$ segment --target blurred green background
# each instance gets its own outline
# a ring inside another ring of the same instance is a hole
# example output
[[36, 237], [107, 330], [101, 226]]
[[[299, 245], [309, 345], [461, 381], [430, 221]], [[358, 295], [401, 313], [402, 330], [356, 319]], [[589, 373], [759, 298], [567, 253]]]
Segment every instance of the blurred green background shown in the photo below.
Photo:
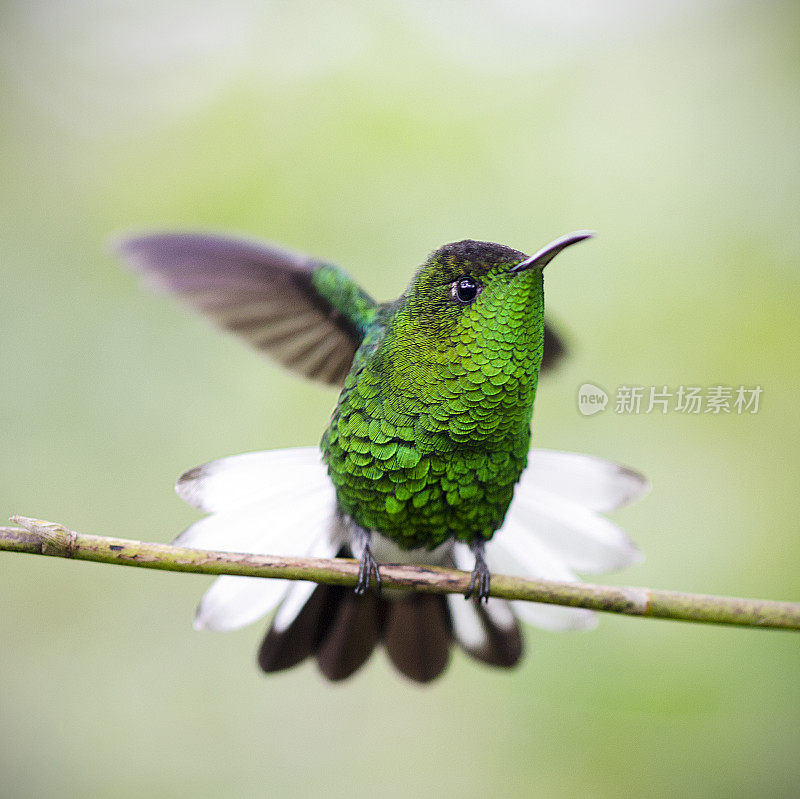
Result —
[[[465, 237], [499, 241], [529, 252], [569, 229], [593, 227], [599, 238], [560, 257], [547, 274], [548, 307], [570, 337], [572, 358], [539, 392], [534, 439], [539, 446], [590, 452], [634, 465], [654, 482], [651, 496], [616, 516], [647, 553], [645, 563], [607, 582], [797, 600], [800, 302], [800, 7], [794, 2], [449, 3], [390, 0], [334, 5], [173, 0], [133, 3], [4, 2], [0, 11], [0, 216], [1, 322], [0, 509], [61, 521], [79, 531], [167, 541], [197, 516], [171, 493], [174, 477], [198, 462], [241, 451], [318, 442], [336, 393], [295, 379], [161, 298], [149, 296], [105, 251], [108, 236], [124, 230], [179, 227], [241, 230], [342, 263], [381, 300], [396, 296], [432, 248]], [[266, 679], [254, 666], [261, 625], [225, 635], [192, 632], [192, 608], [211, 579], [0, 554], [0, 796], [290, 796], [795, 797], [800, 795], [800, 639], [789, 633], [723, 629], [607, 616], [593, 633], [528, 632], [525, 664], [509, 674], [488, 670], [455, 653], [448, 675], [426, 689], [401, 682], [381, 653], [344, 686], [326, 685], [312, 664]], [[613, 392], [622, 385], [762, 385], [761, 407], [756, 415], [614, 414]], [[607, 412], [583, 418], [576, 407], [577, 387], [589, 380], [613, 394]]]

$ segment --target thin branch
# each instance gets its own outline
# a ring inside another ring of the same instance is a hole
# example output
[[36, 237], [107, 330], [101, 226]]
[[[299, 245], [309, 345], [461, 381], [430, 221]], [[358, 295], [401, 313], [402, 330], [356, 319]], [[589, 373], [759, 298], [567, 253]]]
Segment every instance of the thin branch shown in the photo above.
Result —
[[[155, 569], [218, 575], [223, 574], [310, 581], [335, 585], [356, 586], [358, 563], [350, 559], [289, 558], [192, 549], [162, 544], [75, 533], [56, 523], [16, 516], [10, 520], [25, 529], [0, 527], [0, 550]], [[718, 624], [800, 630], [800, 603], [693, 594], [633, 587], [619, 587], [525, 579], [493, 574], [491, 585], [491, 596], [511, 600], [525, 600], [629, 615]], [[464, 593], [471, 577], [465, 572], [426, 566], [381, 564], [383, 587], [434, 593]]]

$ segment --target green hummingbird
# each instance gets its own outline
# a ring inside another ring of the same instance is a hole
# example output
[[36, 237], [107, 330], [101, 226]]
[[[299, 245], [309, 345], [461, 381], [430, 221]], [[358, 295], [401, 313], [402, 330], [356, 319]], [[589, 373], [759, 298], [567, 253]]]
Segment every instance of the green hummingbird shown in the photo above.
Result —
[[[530, 450], [531, 423], [540, 370], [563, 352], [563, 346], [544, 320], [543, 270], [562, 250], [593, 235], [582, 230], [557, 239], [531, 256], [500, 244], [469, 240], [443, 245], [419, 268], [405, 292], [393, 302], [376, 303], [342, 268], [271, 245], [221, 235], [161, 232], [121, 240], [118, 252], [151, 281], [301, 375], [342, 388], [320, 447], [248, 453], [214, 461], [184, 473], [175, 487], [182, 499], [209, 514], [176, 539], [181, 545], [279, 555], [355, 556], [361, 565], [355, 593], [339, 587], [252, 578], [220, 577], [204, 596], [194, 622], [200, 629], [231, 629], [248, 623], [278, 607], [259, 652], [259, 665], [267, 673], [288, 668], [313, 655], [325, 676], [336, 681], [352, 674], [381, 642], [400, 673], [424, 683], [445, 670], [452, 640], [477, 659], [494, 666], [513, 666], [522, 654], [518, 617], [551, 630], [591, 626], [595, 619], [588, 611], [489, 599], [491, 571], [562, 580], [576, 580], [575, 571], [598, 572], [635, 563], [641, 553], [620, 529], [598, 514], [626, 504], [644, 493], [648, 483], [636, 472], [606, 461], [572, 453]], [[380, 562], [410, 562], [456, 566], [473, 572], [466, 598], [380, 591]]]

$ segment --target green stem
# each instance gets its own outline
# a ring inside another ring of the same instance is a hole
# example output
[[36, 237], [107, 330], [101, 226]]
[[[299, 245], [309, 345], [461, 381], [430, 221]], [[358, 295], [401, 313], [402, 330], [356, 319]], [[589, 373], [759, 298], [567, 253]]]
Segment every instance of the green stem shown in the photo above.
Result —
[[[75, 533], [56, 523], [16, 516], [11, 520], [25, 529], [0, 527], [0, 550], [155, 569], [218, 575], [223, 574], [310, 581], [335, 585], [356, 586], [358, 562], [348, 559], [293, 558], [190, 549], [162, 544]], [[634, 587], [617, 587], [580, 583], [565, 583], [492, 575], [491, 595], [503, 599], [532, 601], [628, 615], [717, 624], [800, 630], [800, 603], [683, 593]], [[464, 593], [471, 577], [465, 572], [426, 566], [381, 564], [381, 576], [384, 587], [435, 593]]]

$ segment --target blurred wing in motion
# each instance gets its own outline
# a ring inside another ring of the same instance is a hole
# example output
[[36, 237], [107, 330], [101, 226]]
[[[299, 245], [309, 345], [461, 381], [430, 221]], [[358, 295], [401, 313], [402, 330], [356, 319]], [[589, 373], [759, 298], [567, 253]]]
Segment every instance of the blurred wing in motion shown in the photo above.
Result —
[[[320, 260], [269, 244], [220, 234], [166, 232], [125, 237], [115, 241], [114, 250], [157, 290], [176, 295], [188, 306], [201, 312], [220, 328], [233, 332], [289, 369], [305, 377], [336, 386], [341, 386], [351, 367], [353, 357], [374, 317], [377, 305], [343, 270]], [[542, 370], [554, 368], [566, 353], [566, 348], [560, 336], [546, 322]]]
[[569, 352], [563, 339], [554, 329], [552, 325], [545, 318], [544, 329], [544, 342], [543, 357], [541, 366], [541, 370], [546, 372], [551, 370], [559, 365], [561, 361]]
[[124, 238], [117, 241], [114, 249], [156, 288], [176, 295], [187, 305], [203, 313], [219, 327], [233, 332], [296, 373], [332, 385], [341, 385], [350, 369], [353, 356], [363, 337], [376, 305], [341, 269], [313, 258], [268, 244], [215, 234], [191, 233], [156, 233]]

